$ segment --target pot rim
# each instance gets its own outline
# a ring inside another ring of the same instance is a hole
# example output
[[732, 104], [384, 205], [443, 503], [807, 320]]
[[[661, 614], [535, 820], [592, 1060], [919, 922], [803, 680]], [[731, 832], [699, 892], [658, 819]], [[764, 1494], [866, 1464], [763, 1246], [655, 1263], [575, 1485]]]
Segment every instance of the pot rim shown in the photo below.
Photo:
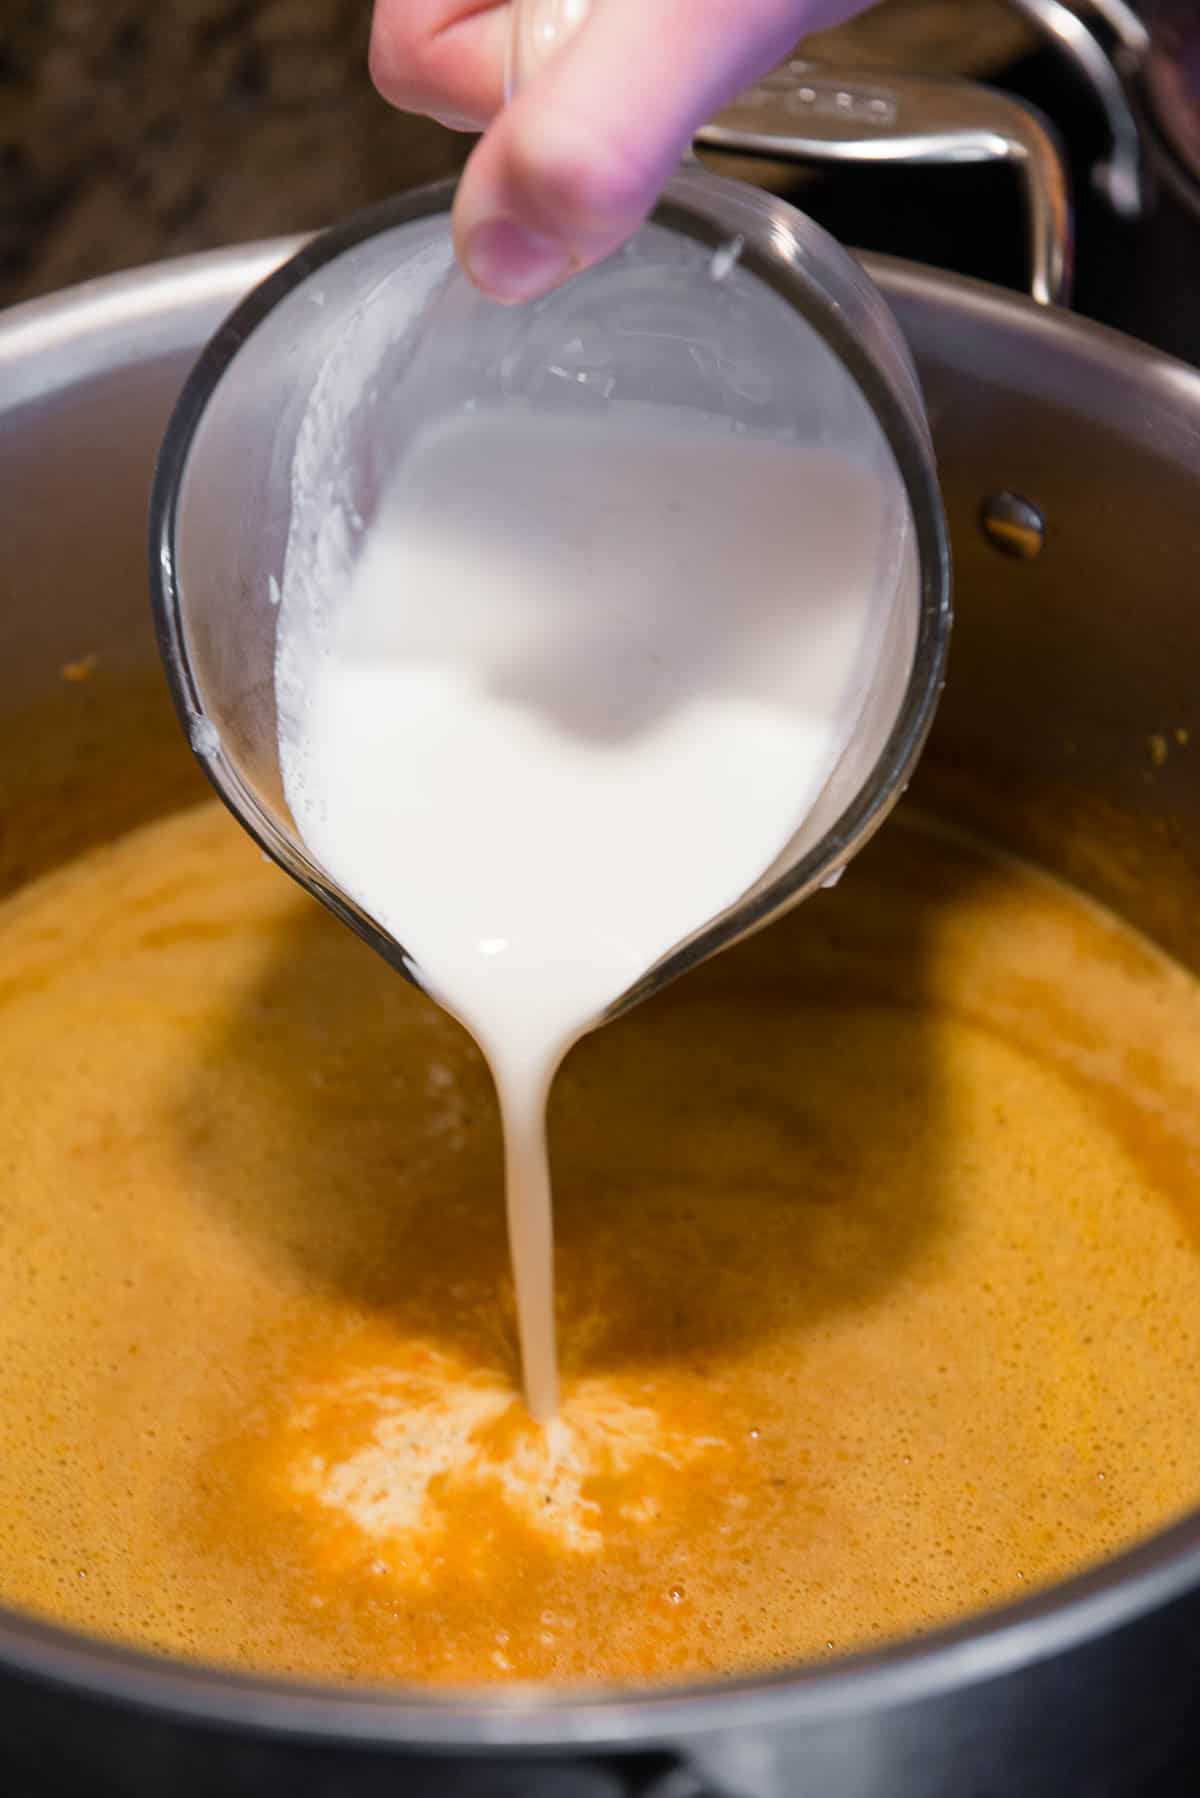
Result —
[[[466, 1752], [500, 1748], [552, 1751], [578, 1746], [621, 1748], [778, 1724], [793, 1726], [914, 1703], [998, 1677], [1094, 1641], [1200, 1588], [1200, 1509], [1098, 1566], [1020, 1600], [929, 1632], [830, 1661], [730, 1679], [617, 1689], [489, 1688], [446, 1695], [416, 1687], [355, 1687], [252, 1674], [153, 1655], [0, 1607], [0, 1666], [92, 1697], [208, 1724], [300, 1739]], [[113, 345], [127, 340], [133, 359], [142, 363], [199, 347], [215, 320], [305, 241], [288, 237], [149, 265], [25, 303], [0, 317], [3, 411], [40, 401], [113, 367]], [[1200, 373], [1120, 334], [974, 281], [885, 257], [862, 258], [886, 297], [953, 304], [958, 314], [1030, 337], [1044, 350], [1069, 348], [1093, 371], [1087, 403], [1104, 409], [1120, 400], [1111, 379], [1122, 376], [1172, 411], [1189, 436], [1200, 436]], [[1192, 422], [1177, 418], [1183, 399], [1196, 409]]]
[[621, 1749], [783, 1725], [792, 1728], [916, 1704], [991, 1681], [1093, 1642], [1200, 1588], [1200, 1510], [1089, 1571], [1023, 1599], [930, 1632], [833, 1660], [726, 1679], [587, 1690], [534, 1685], [456, 1690], [452, 1695], [413, 1686], [351, 1686], [239, 1671], [158, 1656], [0, 1608], [0, 1667], [103, 1700], [207, 1724], [296, 1739], [464, 1752], [506, 1749], [545, 1752], [578, 1747]]

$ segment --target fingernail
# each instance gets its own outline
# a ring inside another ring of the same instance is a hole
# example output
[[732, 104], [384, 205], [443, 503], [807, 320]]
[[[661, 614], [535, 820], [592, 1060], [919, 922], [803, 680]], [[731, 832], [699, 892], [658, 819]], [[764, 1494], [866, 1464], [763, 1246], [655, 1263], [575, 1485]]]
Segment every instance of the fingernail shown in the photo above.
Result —
[[568, 272], [570, 256], [560, 243], [530, 230], [509, 217], [484, 221], [469, 232], [464, 248], [464, 263], [471, 278], [485, 293], [502, 302], [515, 303], [535, 298], [544, 293]]

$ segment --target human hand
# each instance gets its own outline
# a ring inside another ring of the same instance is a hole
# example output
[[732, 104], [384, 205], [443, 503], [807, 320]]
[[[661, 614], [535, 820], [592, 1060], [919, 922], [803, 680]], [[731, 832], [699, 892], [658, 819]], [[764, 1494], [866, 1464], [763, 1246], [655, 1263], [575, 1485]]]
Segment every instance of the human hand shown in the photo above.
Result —
[[826, 28], [865, 8], [870, 0], [595, 0], [579, 28], [505, 108], [504, 73], [512, 10], [509, 0], [376, 0], [370, 51], [371, 76], [382, 95], [399, 108], [427, 114], [456, 129], [484, 131], [467, 164], [454, 207], [454, 237], [460, 261], [475, 283], [494, 298], [511, 303], [532, 299], [614, 251], [643, 221], [698, 129], [741, 89], [774, 67], [802, 35]]

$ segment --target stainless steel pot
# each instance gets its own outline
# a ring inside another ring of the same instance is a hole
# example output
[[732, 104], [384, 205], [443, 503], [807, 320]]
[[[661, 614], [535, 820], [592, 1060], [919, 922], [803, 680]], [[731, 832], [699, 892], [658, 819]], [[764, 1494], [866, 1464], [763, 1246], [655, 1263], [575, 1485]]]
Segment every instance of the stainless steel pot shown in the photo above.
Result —
[[[7, 1791], [137, 1795], [472, 1793], [684, 1796], [703, 1791], [768, 1798], [950, 1798], [1137, 1793], [1193, 1790], [1200, 1738], [1200, 1513], [1097, 1571], [1023, 1603], [924, 1638], [815, 1669], [706, 1688], [583, 1698], [504, 1693], [474, 1701], [249, 1679], [122, 1651], [12, 1615], [0, 1615], [0, 1777]], [[1073, 877], [1200, 970], [1200, 605], [1200, 374], [1070, 316], [905, 264], [871, 264], [914, 347], [926, 390], [956, 553], [961, 619], [949, 685], [919, 783], [928, 803]], [[13, 311], [0, 324], [0, 891], [82, 847], [202, 791], [158, 672], [145, 589], [145, 511], [154, 451], [189, 364], [224, 313], [294, 245], [269, 244], [148, 269]], [[69, 679], [85, 656], [96, 657], [91, 680]]]

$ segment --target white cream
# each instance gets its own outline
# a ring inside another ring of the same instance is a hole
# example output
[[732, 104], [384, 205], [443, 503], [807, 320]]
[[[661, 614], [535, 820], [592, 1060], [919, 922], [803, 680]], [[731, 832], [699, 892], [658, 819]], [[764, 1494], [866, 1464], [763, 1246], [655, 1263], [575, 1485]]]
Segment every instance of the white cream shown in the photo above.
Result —
[[667, 408], [628, 406], [595, 416], [533, 416], [519, 409], [458, 415], [419, 436], [385, 490], [346, 591], [330, 595], [323, 640], [290, 628], [285, 581], [278, 664], [290, 698], [280, 744], [286, 795], [306, 844], [328, 874], [406, 948], [424, 985], [476, 1036], [496, 1079], [504, 1121], [509, 1223], [528, 1406], [543, 1421], [556, 1411], [552, 1223], [543, 1115], [551, 1080], [565, 1052], [657, 959], [735, 901], [775, 861], [814, 804], [852, 733], [875, 667], [897, 561], [896, 485], [875, 465], [828, 450], [764, 440]]

